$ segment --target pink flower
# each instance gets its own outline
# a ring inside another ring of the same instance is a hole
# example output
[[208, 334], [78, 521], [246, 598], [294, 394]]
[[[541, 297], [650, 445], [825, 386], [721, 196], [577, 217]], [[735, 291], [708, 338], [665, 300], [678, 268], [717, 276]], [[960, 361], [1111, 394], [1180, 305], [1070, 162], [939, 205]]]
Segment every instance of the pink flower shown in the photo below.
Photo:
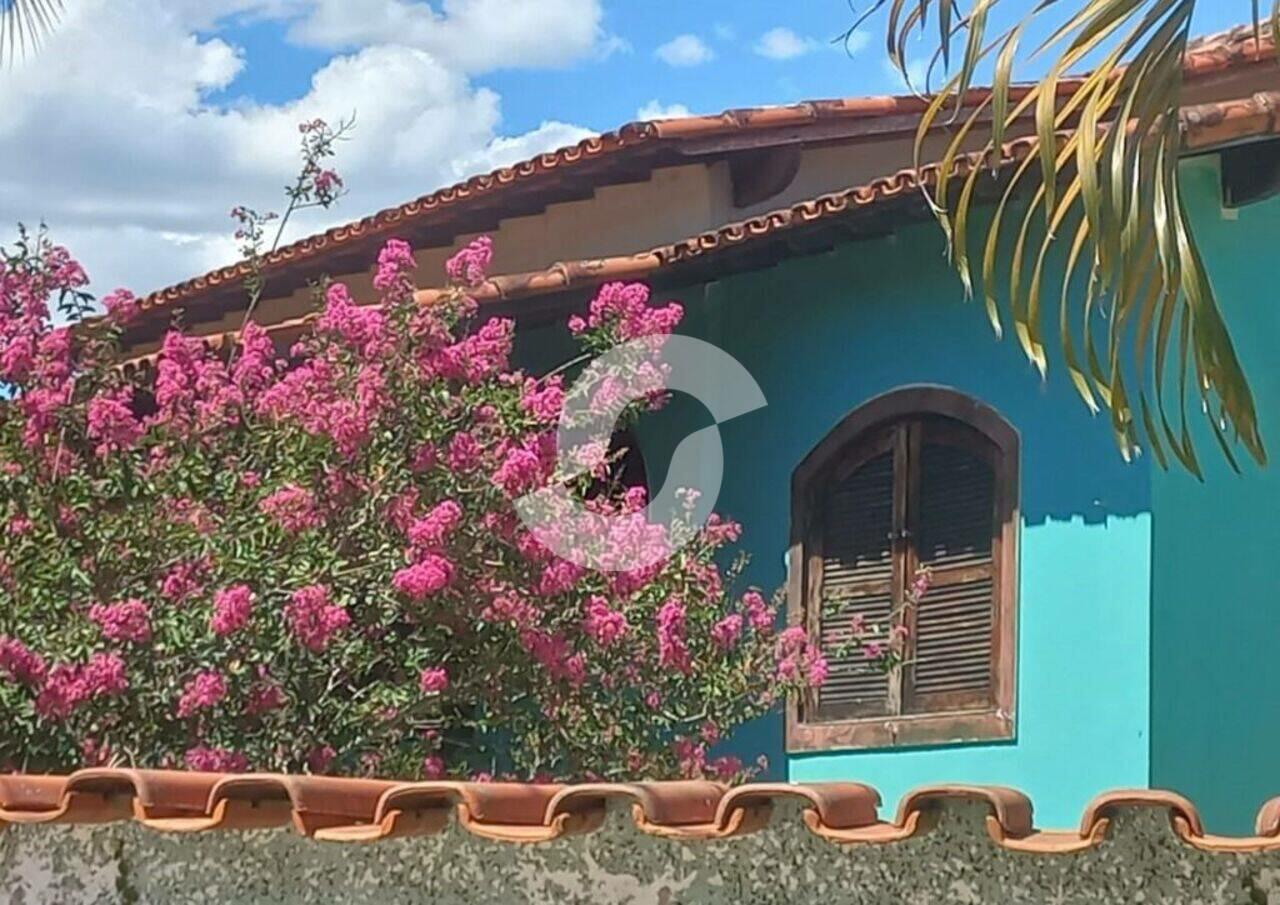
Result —
[[627, 633], [629, 626], [624, 613], [610, 609], [605, 597], [594, 595], [588, 600], [585, 617], [582, 624], [584, 633], [603, 648], [607, 648], [617, 642]]
[[373, 280], [374, 288], [388, 298], [400, 298], [412, 291], [411, 275], [416, 268], [411, 246], [401, 239], [390, 239], [379, 252], [376, 271]]
[[6, 636], [0, 636], [0, 674], [19, 684], [38, 686], [43, 682], [47, 669], [44, 659], [16, 639]]
[[436, 554], [428, 554], [420, 560], [396, 572], [393, 576], [392, 582], [394, 589], [417, 603], [445, 588], [453, 580], [454, 566], [448, 559]]
[[438, 755], [430, 755], [424, 759], [422, 767], [422, 775], [425, 780], [434, 780], [439, 779], [445, 775], [445, 763], [443, 758]]
[[584, 568], [572, 562], [565, 560], [557, 559], [544, 567], [538, 583], [537, 593], [542, 596], [554, 596], [570, 590], [587, 572]]
[[502, 489], [510, 497], [515, 498], [534, 488], [545, 480], [547, 473], [546, 464], [534, 444], [530, 443], [510, 450], [502, 463], [495, 472], [492, 479], [494, 484]]
[[131, 598], [124, 601], [108, 605], [95, 603], [89, 609], [89, 619], [100, 626], [103, 636], [109, 640], [136, 643], [146, 643], [151, 639], [152, 633], [149, 608], [142, 600]]
[[439, 460], [439, 452], [435, 445], [430, 443], [423, 443], [413, 451], [410, 461], [410, 470], [415, 474], [422, 474], [433, 468]]
[[237, 387], [248, 397], [265, 389], [275, 377], [279, 364], [277, 360], [274, 343], [264, 328], [254, 321], [250, 321], [244, 325], [240, 335], [240, 347], [239, 354], [232, 367], [231, 378]]
[[736, 646], [743, 632], [743, 618], [740, 614], [734, 613], [726, 616], [714, 624], [710, 632], [711, 639], [722, 650], [729, 650]]
[[565, 398], [562, 380], [558, 374], [544, 381], [531, 378], [526, 380], [522, 391], [521, 406], [538, 420], [548, 424], [557, 422], [560, 417]]
[[443, 546], [448, 537], [463, 521], [463, 511], [460, 505], [452, 500], [446, 500], [436, 505], [426, 516], [415, 521], [409, 528], [408, 535], [410, 542], [417, 547], [427, 549], [437, 549]]
[[337, 192], [344, 184], [340, 176], [334, 170], [322, 170], [313, 178], [313, 185], [317, 193], [323, 196], [331, 196]]
[[741, 775], [744, 770], [744, 765], [740, 758], [732, 755], [724, 755], [709, 761], [706, 765], [706, 772], [715, 778], [724, 781], [731, 780]]
[[223, 362], [212, 353], [199, 338], [186, 336], [172, 329], [164, 338], [156, 369], [155, 396], [158, 411], [152, 420], [157, 424], [168, 426], [181, 437], [193, 430], [202, 431], [238, 422], [238, 407], [244, 401], [239, 389], [232, 381]]
[[473, 435], [467, 432], [459, 432], [452, 437], [448, 446], [445, 459], [447, 467], [451, 470], [464, 473], [474, 470], [480, 462], [481, 450]]
[[315, 653], [324, 652], [335, 636], [350, 625], [351, 619], [346, 610], [330, 601], [328, 588], [322, 585], [314, 585], [301, 588], [294, 592], [285, 607], [285, 615], [295, 639], [306, 649]]
[[766, 634], [772, 631], [776, 617], [773, 610], [758, 591], [752, 590], [745, 593], [741, 600], [742, 609], [751, 627], [759, 633]]
[[648, 692], [645, 696], [644, 701], [647, 707], [651, 710], [658, 710], [662, 704], [662, 696], [657, 690]]
[[15, 515], [8, 522], [6, 528], [8, 535], [15, 537], [20, 537], [31, 533], [33, 526], [32, 520], [23, 515]]
[[382, 310], [375, 306], [361, 306], [353, 301], [345, 284], [332, 283], [326, 293], [326, 308], [316, 323], [317, 332], [332, 335], [365, 359], [377, 358], [389, 351], [391, 343], [386, 317]]
[[424, 694], [434, 694], [442, 692], [449, 686], [448, 672], [442, 667], [433, 667], [422, 670], [419, 680], [419, 687]]
[[445, 265], [446, 273], [451, 282], [464, 287], [473, 288], [481, 284], [486, 277], [493, 256], [492, 241], [488, 236], [479, 236], [448, 259]]
[[338, 754], [333, 747], [328, 745], [316, 745], [311, 748], [307, 755], [307, 766], [309, 771], [314, 774], [322, 774], [326, 772]]
[[250, 588], [242, 583], [218, 591], [214, 597], [214, 609], [210, 621], [210, 629], [215, 635], [223, 636], [231, 634], [245, 627], [251, 618], [254, 596]]
[[636, 485], [627, 488], [623, 495], [623, 499], [622, 503], [624, 511], [631, 513], [636, 513], [642, 510], [646, 507], [648, 500], [648, 495], [647, 488], [640, 485]]
[[602, 285], [590, 305], [590, 314], [585, 324], [579, 319], [570, 323], [570, 328], [579, 327], [575, 332], [582, 332], [586, 329], [608, 329], [623, 341], [645, 336], [670, 334], [683, 318], [683, 308], [676, 302], [661, 308], [649, 307], [650, 288], [642, 283], [627, 283], [615, 282]]
[[791, 626], [780, 633], [775, 644], [775, 657], [777, 676], [782, 681], [802, 680], [811, 687], [818, 687], [826, 681], [829, 669], [827, 661], [818, 647], [810, 642], [806, 630], [800, 626]]
[[565, 658], [563, 665], [563, 674], [566, 681], [572, 688], [579, 688], [585, 683], [587, 676], [586, 659], [580, 652]]
[[314, 495], [307, 489], [291, 484], [287, 484], [261, 500], [258, 508], [274, 521], [288, 534], [297, 534], [319, 527], [323, 524], [323, 518], [317, 509]]
[[810, 687], [818, 688], [825, 684], [829, 676], [829, 663], [825, 656], [815, 652], [808, 661], [805, 678]]
[[92, 655], [84, 665], [60, 664], [49, 670], [46, 680], [35, 702], [36, 711], [44, 718], [58, 720], [65, 719], [82, 703], [91, 699], [121, 694], [129, 688], [123, 660], [116, 654], [98, 652]]
[[428, 372], [443, 378], [474, 384], [493, 376], [507, 367], [514, 339], [515, 327], [513, 320], [496, 318], [488, 321], [472, 334], [445, 348], [429, 351], [425, 357], [424, 363]]
[[227, 686], [225, 677], [219, 671], [209, 670], [199, 673], [185, 684], [177, 703], [176, 711], [178, 718], [187, 718], [199, 711], [213, 708], [227, 696]]
[[138, 314], [138, 302], [133, 293], [126, 289], [120, 288], [107, 294], [102, 300], [109, 319], [122, 326], [131, 322]]
[[673, 752], [680, 764], [682, 773], [688, 778], [696, 778], [702, 775], [706, 766], [707, 750], [706, 745], [687, 738], [678, 738], [672, 745]]
[[69, 716], [88, 696], [80, 667], [66, 664], [58, 664], [50, 670], [35, 702], [35, 709], [38, 714], [46, 719], [61, 720]]
[[285, 694], [279, 685], [272, 681], [263, 673], [261, 681], [251, 685], [246, 694], [246, 700], [244, 710], [247, 716], [257, 716], [277, 709], [285, 705]]
[[673, 598], [667, 600], [658, 611], [656, 620], [660, 665], [688, 675], [692, 666], [685, 636], [686, 628], [686, 613], [684, 604]]
[[[330, 357], [321, 356], [312, 358], [291, 370], [259, 395], [256, 405], [257, 412], [275, 420], [296, 423], [309, 435], [329, 437], [344, 456], [352, 457], [366, 444], [374, 425], [387, 403], [385, 376], [378, 365], [367, 362], [359, 366], [352, 386], [349, 372]], [[358, 341], [375, 341], [366, 338]]]
[[129, 688], [123, 661], [117, 654], [100, 652], [92, 655], [89, 660], [81, 669], [81, 675], [89, 698], [119, 695]]
[[743, 529], [740, 523], [724, 518], [716, 513], [712, 513], [708, 518], [703, 530], [705, 536], [711, 545], [718, 546], [726, 543], [739, 541]]
[[175, 602], [181, 602], [203, 592], [203, 577], [209, 566], [207, 560], [195, 560], [177, 563], [166, 574], [162, 580], [160, 593], [164, 597]]
[[247, 759], [243, 754], [227, 749], [198, 745], [189, 749], [184, 756], [184, 761], [187, 768], [194, 771], [223, 773], [227, 772], [234, 773], [247, 771], [249, 764]]

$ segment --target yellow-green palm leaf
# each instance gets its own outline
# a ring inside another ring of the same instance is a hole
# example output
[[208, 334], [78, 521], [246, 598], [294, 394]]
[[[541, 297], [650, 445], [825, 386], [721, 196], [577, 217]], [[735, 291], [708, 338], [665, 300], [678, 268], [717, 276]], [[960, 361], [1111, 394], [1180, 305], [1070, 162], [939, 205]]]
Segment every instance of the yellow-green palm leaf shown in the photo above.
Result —
[[[1087, 406], [1108, 412], [1115, 437], [1125, 456], [1147, 447], [1163, 466], [1172, 459], [1199, 476], [1200, 469], [1187, 420], [1189, 408], [1201, 408], [1232, 467], [1240, 445], [1260, 464], [1266, 461], [1252, 394], [1236, 355], [1187, 220], [1177, 181], [1184, 57], [1196, 0], [1039, 0], [1025, 16], [998, 34], [988, 35], [988, 23], [1000, 0], [877, 0], [863, 17], [887, 9], [887, 45], [890, 58], [906, 78], [905, 46], [910, 34], [925, 33], [936, 48], [933, 64], [949, 73], [920, 120], [915, 146], [916, 166], [924, 166], [925, 139], [947, 125], [950, 137], [929, 201], [950, 242], [952, 260], [969, 295], [979, 283], [994, 327], [1000, 331], [1002, 310], [1007, 310], [1018, 343], [1043, 374], [1048, 365], [1043, 328], [1046, 304], [1054, 305], [1062, 363]], [[980, 271], [976, 276], [968, 234], [989, 168], [953, 169], [960, 157], [977, 152], [999, 161], [1005, 139], [1030, 121], [1037, 147], [1033, 156], [1007, 169], [987, 229]], [[1030, 29], [1053, 16], [1052, 31], [1029, 55], [1047, 70], [1036, 84], [1013, 90], [1014, 70]], [[989, 71], [993, 86], [983, 102], [963, 108], [958, 101], [980, 71]], [[1051, 293], [1045, 284], [1051, 252], [1061, 245], [1066, 273]], [[1274, 0], [1266, 28], [1280, 26], [1280, 0]], [[1255, 23], [1260, 21], [1259, 1], [1251, 0]], [[1089, 67], [1083, 78], [1068, 74]]]

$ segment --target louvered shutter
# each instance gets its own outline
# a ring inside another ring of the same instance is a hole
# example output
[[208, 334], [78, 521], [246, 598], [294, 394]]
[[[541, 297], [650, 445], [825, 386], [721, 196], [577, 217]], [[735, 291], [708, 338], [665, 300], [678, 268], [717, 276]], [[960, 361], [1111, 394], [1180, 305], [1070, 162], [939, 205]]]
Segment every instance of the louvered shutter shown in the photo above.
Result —
[[912, 444], [913, 454], [909, 525], [915, 561], [931, 571], [932, 585], [914, 614], [912, 664], [904, 675], [904, 713], [925, 713], [987, 707], [993, 703], [996, 608], [995, 588], [996, 476], [989, 450], [964, 429], [952, 424], [926, 421], [918, 426], [919, 436]]
[[845, 719], [890, 713], [889, 683], [886, 674], [869, 669], [864, 655], [848, 645], [850, 627], [859, 615], [868, 624], [886, 625], [893, 607], [896, 572], [892, 536], [895, 520], [895, 452], [889, 434], [878, 450], [844, 477], [826, 486], [818, 503], [819, 514], [813, 567], [820, 571], [820, 597], [822, 605], [818, 620], [823, 649], [827, 653], [830, 670], [828, 681], [819, 690], [815, 717], [820, 720]]

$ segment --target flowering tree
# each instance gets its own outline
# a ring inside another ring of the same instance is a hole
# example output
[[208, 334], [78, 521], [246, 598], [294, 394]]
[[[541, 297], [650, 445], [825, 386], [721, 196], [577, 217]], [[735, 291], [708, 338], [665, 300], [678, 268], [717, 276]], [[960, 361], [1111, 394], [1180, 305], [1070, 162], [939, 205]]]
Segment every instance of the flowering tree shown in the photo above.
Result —
[[[131, 375], [116, 366], [122, 329], [137, 312], [137, 299], [123, 290], [105, 297], [106, 317], [54, 327], [49, 305], [59, 303], [74, 320], [84, 311], [86, 275], [67, 252], [42, 236], [27, 237], [0, 263], [0, 382], [8, 387], [0, 421], [0, 765], [27, 770], [112, 762], [225, 770], [265, 769], [417, 776], [622, 777], [696, 776], [739, 777], [751, 771], [733, 757], [709, 757], [709, 747], [733, 726], [768, 710], [786, 692], [822, 683], [827, 664], [799, 627], [777, 631], [775, 607], [756, 590], [731, 593], [737, 569], [720, 567], [740, 527], [715, 516], [665, 559], [630, 571], [594, 572], [552, 554], [516, 517], [513, 498], [558, 479], [554, 430], [570, 386], [560, 374], [538, 379], [511, 369], [512, 322], [482, 321], [466, 290], [483, 279], [491, 254], [487, 239], [477, 240], [448, 262], [452, 291], [428, 307], [414, 301], [410, 248], [392, 239], [377, 258], [377, 304], [358, 305], [343, 284], [328, 285], [311, 332], [282, 358], [265, 329], [250, 321], [225, 359], [178, 330], [166, 335], [152, 375]], [[573, 330], [593, 354], [636, 336], [662, 337], [680, 321], [679, 305], [652, 306], [643, 286], [604, 286]], [[587, 507], [601, 513], [632, 513], [645, 507], [645, 489], [622, 487], [599, 470], [572, 483]]]

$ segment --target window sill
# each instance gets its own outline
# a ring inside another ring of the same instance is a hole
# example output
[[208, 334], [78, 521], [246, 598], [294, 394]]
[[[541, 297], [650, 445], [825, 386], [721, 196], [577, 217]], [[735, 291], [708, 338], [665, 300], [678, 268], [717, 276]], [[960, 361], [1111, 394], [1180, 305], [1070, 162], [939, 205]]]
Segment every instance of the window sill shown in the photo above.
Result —
[[984, 710], [895, 717], [877, 717], [853, 720], [825, 722], [801, 722], [795, 717], [794, 710], [787, 716], [786, 751], [794, 753], [880, 748], [897, 748], [1006, 740], [1014, 738], [1014, 718], [1003, 710]]

